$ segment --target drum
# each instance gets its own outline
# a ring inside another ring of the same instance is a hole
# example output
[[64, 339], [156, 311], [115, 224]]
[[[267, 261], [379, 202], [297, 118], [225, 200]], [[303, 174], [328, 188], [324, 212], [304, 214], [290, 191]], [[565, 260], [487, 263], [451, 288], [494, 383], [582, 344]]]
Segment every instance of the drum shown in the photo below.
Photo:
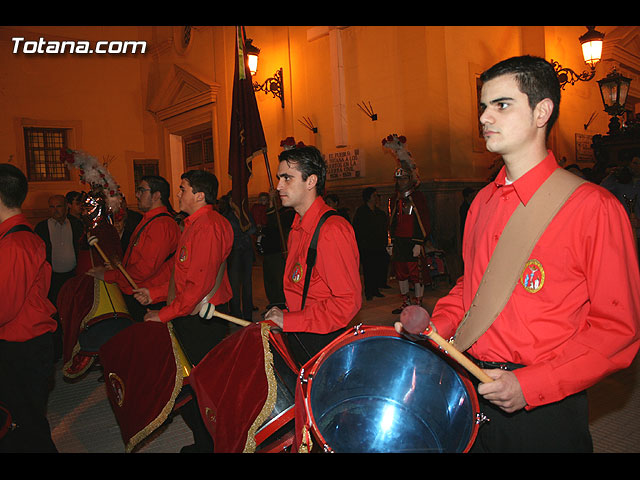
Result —
[[416, 343], [398, 335], [392, 327], [360, 326], [338, 338], [303, 368], [299, 381], [306, 384], [303, 388], [306, 414], [312, 436], [328, 452], [361, 453], [439, 452], [455, 453], [468, 451], [476, 437], [478, 427], [479, 407], [475, 391], [465, 372], [429, 343]]
[[78, 335], [78, 343], [82, 352], [96, 354], [104, 343], [120, 331], [133, 323], [124, 299], [117, 285], [96, 279], [94, 279], [94, 290], [93, 305], [82, 322], [80, 331]]
[[293, 443], [295, 422], [294, 414], [295, 392], [297, 377], [295, 364], [289, 353], [282, 334], [272, 328], [269, 334], [269, 345], [273, 360], [273, 371], [277, 389], [275, 403], [272, 411], [264, 422], [255, 433], [256, 453], [274, 453], [286, 451]]

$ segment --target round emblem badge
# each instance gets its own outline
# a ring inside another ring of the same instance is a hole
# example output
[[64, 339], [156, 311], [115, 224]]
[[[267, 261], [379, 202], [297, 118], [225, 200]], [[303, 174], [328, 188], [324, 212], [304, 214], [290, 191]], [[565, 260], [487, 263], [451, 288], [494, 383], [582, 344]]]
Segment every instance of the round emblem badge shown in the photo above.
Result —
[[187, 256], [187, 251], [186, 246], [183, 245], [180, 251], [179, 257], [179, 261], [182, 262], [183, 262], [186, 260]]
[[291, 280], [295, 283], [297, 283], [302, 279], [303, 275], [303, 268], [301, 264], [300, 263], [296, 263], [293, 267], [293, 269], [291, 275]]
[[520, 278], [520, 282], [526, 291], [533, 293], [540, 291], [543, 286], [545, 279], [545, 273], [541, 264], [538, 260], [532, 259], [526, 263]]
[[108, 380], [114, 394], [116, 402], [119, 407], [122, 407], [124, 401], [125, 389], [124, 384], [120, 377], [116, 374], [111, 371], [108, 375]]

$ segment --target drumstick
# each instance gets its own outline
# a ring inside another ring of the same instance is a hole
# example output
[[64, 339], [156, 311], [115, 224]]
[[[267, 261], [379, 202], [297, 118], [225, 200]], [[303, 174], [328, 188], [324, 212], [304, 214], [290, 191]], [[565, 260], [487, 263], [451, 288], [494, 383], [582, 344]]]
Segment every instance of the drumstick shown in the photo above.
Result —
[[430, 320], [428, 312], [423, 308], [417, 305], [412, 305], [404, 308], [400, 316], [400, 320], [404, 328], [408, 333], [415, 334], [424, 333], [451, 357], [455, 360], [480, 381], [484, 383], [488, 383], [494, 381], [489, 376], [482, 371], [479, 367], [447, 341], [440, 336], [432, 327], [429, 321]]
[[247, 326], [252, 324], [254, 322], [252, 322], [245, 320], [226, 314], [219, 312], [217, 310], [213, 312], [213, 315], [231, 322], [241, 326]]
[[[98, 239], [94, 236], [92, 236], [87, 238], [89, 245], [94, 246], [101, 256], [106, 263], [111, 263], [108, 258], [104, 252], [98, 244]], [[116, 266], [121, 272], [133, 288], [134, 289], [138, 289], [136, 284], [123, 267], [119, 261]]]
[[[214, 310], [212, 315], [226, 320], [241, 326], [249, 326], [252, 322], [234, 317], [235, 316], [228, 315]], [[88, 243], [96, 248], [105, 261], [105, 262], [109, 262], [107, 257], [98, 244], [98, 239], [95, 237], [88, 237]], [[121, 264], [122, 263], [117, 263], [116, 265], [128, 281], [135, 291], [138, 289], [136, 284]]]
[[[253, 323], [253, 322], [242, 319], [220, 312], [215, 309], [215, 305], [209, 303], [204, 300], [202, 301], [204, 302], [197, 305], [192, 313], [193, 315], [198, 314], [201, 318], [208, 319], [214, 316], [221, 318], [230, 322], [244, 327], [249, 325]], [[213, 308], [213, 311], [210, 310]]]

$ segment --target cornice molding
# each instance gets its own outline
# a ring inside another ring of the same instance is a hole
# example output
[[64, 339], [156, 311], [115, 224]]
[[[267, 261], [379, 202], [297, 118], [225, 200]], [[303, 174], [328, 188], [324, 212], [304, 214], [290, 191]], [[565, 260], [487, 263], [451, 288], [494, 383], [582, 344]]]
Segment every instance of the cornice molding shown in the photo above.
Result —
[[220, 85], [216, 83], [211, 84], [201, 79], [179, 66], [174, 64], [161, 86], [148, 104], [147, 109], [156, 116], [158, 120], [163, 121], [203, 106], [216, 103]]

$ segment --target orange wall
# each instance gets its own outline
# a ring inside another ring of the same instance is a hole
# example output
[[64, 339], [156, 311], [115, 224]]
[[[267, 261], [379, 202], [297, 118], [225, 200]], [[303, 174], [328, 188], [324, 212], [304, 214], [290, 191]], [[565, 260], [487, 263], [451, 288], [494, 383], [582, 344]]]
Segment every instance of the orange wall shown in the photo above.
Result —
[[[585, 27], [487, 26], [357, 26], [329, 28], [305, 26], [246, 26], [246, 33], [262, 51], [256, 80], [261, 83], [282, 67], [284, 75], [285, 109], [270, 95], [255, 93], [267, 139], [271, 173], [275, 174], [280, 141], [290, 135], [327, 153], [340, 142], [335, 126], [340, 124], [347, 146], [361, 149], [365, 170], [364, 177], [330, 182], [329, 189], [390, 184], [396, 160], [381, 147], [381, 139], [390, 133], [404, 134], [424, 179], [485, 179], [493, 157], [482, 150], [482, 142], [475, 138], [475, 76], [490, 65], [508, 56], [530, 53], [544, 56], [581, 72], [584, 68], [578, 39]], [[133, 158], [160, 158], [161, 173], [175, 180], [181, 169], [163, 126], [148, 109], [150, 100], [162, 94], [163, 82], [177, 65], [205, 82], [219, 85], [213, 123], [218, 175], [223, 193], [232, 187], [226, 172], [234, 54], [234, 27], [193, 27], [191, 44], [184, 50], [179, 45], [180, 27], [0, 27], [0, 159], [25, 166], [20, 126], [26, 122], [74, 127], [73, 145], [99, 158], [112, 158], [109, 169], [133, 204]], [[559, 158], [566, 157], [569, 164], [575, 160], [575, 133], [606, 133], [608, 117], [603, 111], [596, 81], [567, 86], [563, 94], [560, 119], [551, 143]], [[149, 50], [143, 55], [36, 55], [12, 54], [12, 38], [20, 34], [28, 38], [104, 40], [147, 40]], [[72, 182], [32, 183], [25, 209], [43, 209], [50, 194], [81, 188], [75, 173]], [[251, 196], [269, 187], [263, 157], [254, 158], [254, 174], [248, 188]], [[332, 50], [339, 35], [342, 52], [341, 69], [336, 69]], [[363, 102], [370, 104], [379, 118], [372, 122], [357, 105]], [[334, 87], [336, 77], [342, 82], [342, 114], [334, 113], [340, 98]], [[319, 130], [315, 135], [299, 122], [307, 116]], [[586, 132], [583, 125], [594, 111], [599, 114]], [[607, 75], [604, 66], [599, 66], [596, 79]]]

